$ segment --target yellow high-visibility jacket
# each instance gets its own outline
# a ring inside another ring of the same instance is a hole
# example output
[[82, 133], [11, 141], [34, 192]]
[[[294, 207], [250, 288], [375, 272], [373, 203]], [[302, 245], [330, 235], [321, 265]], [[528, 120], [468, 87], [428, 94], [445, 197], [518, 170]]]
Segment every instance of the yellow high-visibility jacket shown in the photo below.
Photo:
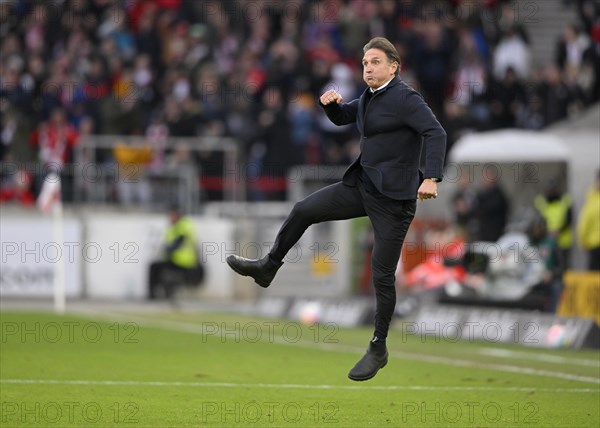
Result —
[[[566, 194], [556, 201], [548, 202], [543, 196], [539, 195], [535, 198], [534, 204], [536, 208], [545, 219], [547, 224], [548, 232], [557, 232], [563, 228], [567, 219], [568, 212], [572, 205], [571, 198]], [[565, 249], [571, 248], [573, 244], [573, 228], [569, 226], [560, 232], [557, 238], [558, 248]]]
[[580, 246], [587, 250], [600, 247], [600, 191], [597, 187], [591, 189], [588, 194], [578, 221], [577, 228], [577, 235]]
[[169, 260], [176, 265], [183, 268], [193, 268], [197, 266], [198, 260], [197, 254], [195, 229], [190, 218], [183, 216], [175, 223], [168, 228], [165, 233], [165, 242], [167, 247], [173, 244], [178, 238], [183, 237], [181, 244], [170, 253]]

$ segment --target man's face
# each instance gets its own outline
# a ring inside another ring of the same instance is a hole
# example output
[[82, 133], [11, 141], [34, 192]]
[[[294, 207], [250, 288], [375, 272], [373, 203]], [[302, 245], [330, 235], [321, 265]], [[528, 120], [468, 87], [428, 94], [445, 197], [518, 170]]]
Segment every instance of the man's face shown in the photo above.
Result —
[[364, 55], [362, 62], [363, 66], [363, 78], [367, 85], [373, 89], [376, 89], [388, 81], [393, 77], [398, 67], [397, 61], [390, 63], [385, 53], [379, 49], [374, 48], [368, 50]]
[[169, 219], [171, 224], [175, 224], [179, 219], [180, 218], [180, 214], [179, 212], [175, 210], [171, 210], [169, 213]]

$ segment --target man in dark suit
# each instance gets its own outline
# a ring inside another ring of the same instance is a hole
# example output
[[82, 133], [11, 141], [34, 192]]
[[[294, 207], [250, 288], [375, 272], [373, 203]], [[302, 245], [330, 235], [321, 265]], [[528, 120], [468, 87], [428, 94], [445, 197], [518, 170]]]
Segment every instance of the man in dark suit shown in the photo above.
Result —
[[[394, 46], [386, 39], [378, 37], [371, 40], [363, 48], [363, 77], [368, 87], [359, 98], [344, 104], [340, 94], [333, 90], [326, 91], [320, 98], [321, 105], [332, 122], [338, 125], [356, 123], [361, 136], [361, 153], [344, 174], [342, 181], [319, 190], [296, 204], [280, 229], [270, 253], [262, 259], [252, 260], [230, 255], [226, 261], [232, 269], [241, 275], [250, 276], [262, 287], [268, 287], [282, 264], [283, 258], [310, 225], [324, 221], [348, 219], [368, 215], [372, 223], [375, 237], [372, 259], [373, 284], [376, 290], [375, 332], [366, 353], [348, 374], [350, 379], [358, 381], [370, 379], [388, 362], [386, 339], [396, 302], [395, 274], [403, 242], [416, 210], [416, 199], [424, 200], [437, 197], [437, 182], [441, 180], [447, 135], [421, 96], [398, 77], [400, 58]], [[419, 168], [422, 143], [425, 145], [425, 170], [423, 175]]]

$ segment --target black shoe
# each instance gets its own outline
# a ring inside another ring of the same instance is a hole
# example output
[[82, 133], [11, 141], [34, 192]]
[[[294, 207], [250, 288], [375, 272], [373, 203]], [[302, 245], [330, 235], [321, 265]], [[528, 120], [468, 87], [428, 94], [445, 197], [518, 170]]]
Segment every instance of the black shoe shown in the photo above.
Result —
[[233, 255], [229, 255], [226, 260], [228, 265], [237, 273], [244, 276], [249, 276], [253, 278], [257, 284], [264, 288], [269, 287], [279, 268], [282, 266], [283, 262], [277, 262], [271, 259], [269, 255], [257, 260], [249, 259]]
[[385, 344], [381, 345], [375, 345], [371, 342], [366, 353], [349, 372], [348, 376], [351, 380], [358, 381], [364, 381], [373, 378], [381, 368], [385, 367], [388, 361], [388, 352]]

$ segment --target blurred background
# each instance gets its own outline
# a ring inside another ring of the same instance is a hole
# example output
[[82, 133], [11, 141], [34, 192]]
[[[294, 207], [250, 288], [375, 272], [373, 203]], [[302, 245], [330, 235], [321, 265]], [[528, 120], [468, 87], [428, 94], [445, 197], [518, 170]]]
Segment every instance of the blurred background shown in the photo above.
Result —
[[[361, 69], [362, 47], [371, 37], [385, 36], [395, 44], [402, 58], [401, 78], [422, 93], [448, 134], [447, 167], [438, 200], [421, 203], [406, 241], [397, 272], [398, 319], [443, 320], [445, 308], [459, 308], [464, 317], [481, 306], [547, 314], [554, 345], [575, 346], [563, 317], [591, 320], [573, 334], [586, 336], [600, 318], [600, 105], [600, 5], [594, 0], [516, 1], [486, 0], [294, 0], [290, 1], [94, 0], [0, 0], [0, 182], [2, 261], [0, 291], [3, 301], [59, 299], [63, 288], [69, 301], [137, 302], [150, 305], [243, 304], [262, 315], [354, 325], [371, 323], [373, 299], [370, 271], [371, 230], [367, 218], [312, 226], [289, 255], [273, 286], [266, 291], [233, 274], [224, 263], [229, 253], [258, 258], [267, 252], [282, 221], [295, 202], [317, 189], [338, 180], [360, 149], [357, 129], [332, 125], [318, 105], [319, 94], [332, 87], [350, 101], [365, 90]], [[183, 245], [197, 262], [180, 264]]]

